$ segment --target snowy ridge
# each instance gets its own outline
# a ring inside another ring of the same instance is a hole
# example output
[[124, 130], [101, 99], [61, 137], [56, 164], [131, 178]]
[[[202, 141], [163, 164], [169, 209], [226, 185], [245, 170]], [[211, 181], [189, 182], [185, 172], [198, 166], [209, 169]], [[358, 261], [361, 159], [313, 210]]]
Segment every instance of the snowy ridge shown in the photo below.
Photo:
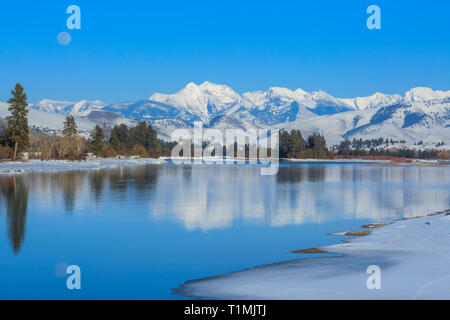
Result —
[[[202, 121], [205, 127], [254, 129], [259, 128], [299, 129], [306, 134], [317, 132], [324, 134], [329, 144], [333, 145], [345, 138], [391, 138], [397, 140], [405, 140], [408, 147], [420, 141], [429, 142], [430, 147], [439, 142], [450, 142], [450, 91], [443, 91], [422, 87], [410, 89], [404, 95], [376, 93], [368, 97], [345, 98], [337, 98], [321, 90], [309, 92], [300, 89], [292, 90], [280, 87], [272, 87], [265, 91], [255, 91], [239, 94], [228, 86], [215, 84], [207, 81], [199, 85], [191, 82], [183, 89], [173, 94], [154, 93], [149, 99], [109, 104], [97, 100], [91, 101], [83, 100], [78, 102], [46, 100], [30, 105], [31, 109], [58, 115], [72, 115], [106, 127], [111, 127], [115, 124], [124, 123], [131, 126], [140, 121], [146, 121], [154, 126], [164, 139], [168, 139], [175, 128], [191, 128], [194, 121]], [[36, 126], [44, 125], [40, 119], [36, 113]], [[0, 117], [7, 116], [0, 113]]]
[[106, 106], [106, 104], [99, 100], [93, 101], [82, 100], [78, 102], [62, 101], [57, 101], [45, 99], [32, 106], [34, 108], [43, 111], [62, 114], [84, 116], [88, 115], [91, 111], [95, 110], [99, 110]]
[[[133, 126], [137, 123], [133, 120], [122, 118], [112, 113], [111, 113], [100, 110], [90, 110], [87, 112], [79, 110], [81, 111], [74, 115], [80, 135], [87, 138], [98, 123], [103, 126], [107, 131], [115, 125], [124, 123], [129, 126]], [[35, 131], [46, 134], [61, 134], [66, 116], [66, 114], [57, 112], [51, 112], [40, 109], [37, 109], [32, 107], [29, 109], [28, 120], [30, 128]], [[8, 110], [8, 104], [0, 102], [0, 118], [6, 118], [10, 114]], [[59, 103], [51, 102], [52, 106], [59, 110], [65, 106], [80, 107], [84, 104]], [[68, 112], [67, 114], [72, 115], [72, 112]], [[86, 117], [82, 115], [86, 113]]]

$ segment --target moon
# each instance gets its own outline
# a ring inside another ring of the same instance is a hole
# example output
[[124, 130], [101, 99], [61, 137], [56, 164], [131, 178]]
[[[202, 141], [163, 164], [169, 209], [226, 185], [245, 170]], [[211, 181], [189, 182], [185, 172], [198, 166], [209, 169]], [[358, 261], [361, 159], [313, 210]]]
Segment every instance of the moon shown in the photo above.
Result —
[[57, 36], [57, 40], [60, 45], [65, 46], [71, 43], [71, 35], [67, 32], [60, 32]]

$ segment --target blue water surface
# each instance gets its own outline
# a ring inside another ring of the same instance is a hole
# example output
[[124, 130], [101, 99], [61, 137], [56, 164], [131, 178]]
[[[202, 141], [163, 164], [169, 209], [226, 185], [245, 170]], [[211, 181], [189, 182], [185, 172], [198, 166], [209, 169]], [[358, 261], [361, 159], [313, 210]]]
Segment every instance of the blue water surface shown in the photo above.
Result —
[[[262, 176], [257, 165], [178, 165], [167, 163], [163, 164], [84, 171], [0, 175], [0, 299], [186, 299], [172, 294], [172, 290], [188, 280], [207, 277], [276, 262], [301, 258], [293, 250], [339, 243], [343, 238], [327, 235], [328, 232], [359, 230], [362, 224], [430, 213], [450, 208], [450, 169], [443, 167], [397, 167], [369, 166], [359, 163], [282, 163], [276, 176]], [[78, 265], [81, 270], [81, 290], [68, 290], [66, 284], [67, 275], [65, 271], [68, 265]]]

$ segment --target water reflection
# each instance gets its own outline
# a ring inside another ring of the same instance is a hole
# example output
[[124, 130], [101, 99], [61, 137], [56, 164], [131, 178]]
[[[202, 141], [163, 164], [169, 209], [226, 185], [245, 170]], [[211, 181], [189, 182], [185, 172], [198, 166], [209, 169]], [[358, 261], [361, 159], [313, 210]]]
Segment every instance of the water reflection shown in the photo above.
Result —
[[252, 223], [279, 226], [308, 223], [320, 223], [340, 219], [370, 219], [376, 221], [395, 218], [416, 216], [450, 208], [450, 170], [446, 168], [400, 167], [374, 167], [358, 165], [289, 165], [281, 167], [277, 176], [260, 176], [255, 166], [214, 166], [200, 165], [187, 168], [175, 167], [160, 170], [158, 182], [155, 191], [155, 200], [149, 203], [149, 214], [156, 219], [173, 219], [182, 223], [187, 230], [201, 229], [206, 230], [229, 227], [234, 223]]
[[450, 170], [446, 168], [398, 167], [374, 167], [355, 165], [283, 165], [276, 176], [260, 176], [258, 167], [248, 165], [180, 165], [164, 164], [91, 171], [77, 171], [54, 173], [33, 173], [22, 175], [0, 177], [0, 188], [4, 201], [0, 207], [1, 211], [6, 210], [10, 243], [15, 253], [19, 252], [24, 239], [28, 202], [32, 208], [40, 208], [40, 213], [63, 214], [99, 213], [108, 214], [114, 206], [123, 208], [120, 214], [147, 213], [152, 221], [167, 220], [181, 224], [187, 230], [208, 230], [226, 228], [238, 223], [278, 226], [293, 224], [318, 223], [340, 219], [362, 219], [381, 220], [399, 217], [420, 215], [450, 208]]
[[16, 255], [20, 250], [25, 236], [26, 219], [28, 206], [28, 186], [27, 177], [21, 176], [14, 176], [12, 177], [3, 177], [0, 181], [0, 185], [1, 193], [6, 204], [6, 208], [8, 227], [8, 235], [11, 246]]
[[102, 198], [104, 189], [105, 187], [105, 181], [107, 180], [108, 174], [105, 170], [99, 170], [101, 171], [97, 171], [89, 172], [88, 177], [90, 187], [92, 194], [93, 194], [96, 205], [98, 205], [98, 204]]

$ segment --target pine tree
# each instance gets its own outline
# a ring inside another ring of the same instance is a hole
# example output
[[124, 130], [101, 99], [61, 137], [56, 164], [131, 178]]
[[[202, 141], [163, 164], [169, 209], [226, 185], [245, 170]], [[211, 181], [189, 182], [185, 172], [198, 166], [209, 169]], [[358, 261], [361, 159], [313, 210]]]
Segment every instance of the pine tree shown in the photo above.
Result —
[[28, 116], [27, 101], [27, 95], [23, 92], [23, 88], [20, 84], [16, 84], [15, 89], [11, 91], [12, 97], [8, 101], [9, 106], [8, 110], [11, 112], [11, 116], [7, 117], [8, 126], [6, 130], [6, 135], [7, 139], [14, 147], [13, 157], [13, 161], [15, 161], [17, 156], [17, 152], [26, 149], [29, 145], [29, 134], [28, 121], [27, 114]]
[[[318, 159], [323, 159], [326, 155], [328, 151], [326, 144], [325, 138], [322, 135], [314, 133], [314, 134], [309, 136], [308, 139], [308, 148], [312, 149], [314, 156], [320, 158]], [[360, 145], [362, 141], [358, 141], [357, 144]]]
[[157, 137], [157, 133], [151, 125], [147, 126], [147, 123], [143, 121], [138, 123], [136, 127], [130, 129], [131, 143], [133, 145], [142, 145], [146, 150], [148, 154], [152, 157], [159, 157], [161, 154], [161, 145]]
[[131, 134], [132, 145], [141, 145], [145, 147], [147, 147], [147, 126], [146, 122], [143, 121], [138, 123], [135, 127], [130, 130]]
[[91, 138], [89, 146], [90, 151], [94, 153], [94, 154], [98, 156], [101, 155], [105, 145], [104, 141], [105, 139], [105, 135], [103, 129], [98, 125], [97, 124], [94, 130], [91, 134]]
[[126, 150], [132, 147], [130, 133], [127, 126], [124, 124], [120, 124], [122, 125], [115, 125], [112, 130], [111, 133], [110, 137], [109, 142], [116, 152], [120, 153], [121, 152], [126, 152]]
[[301, 130], [291, 130], [290, 137], [291, 135], [292, 150], [292, 154], [295, 158], [297, 154], [303, 152], [306, 150], [307, 144], [305, 140], [304, 140], [300, 131]]
[[62, 131], [63, 134], [65, 138], [72, 142], [74, 141], [78, 134], [77, 127], [77, 125], [73, 116], [67, 116], [65, 121], [64, 122], [64, 127]]
[[158, 139], [156, 130], [150, 125], [148, 125], [147, 130], [147, 139], [146, 143], [147, 143], [146, 147], [148, 154], [152, 157], [157, 158], [161, 156], [162, 154], [162, 146], [159, 140]]

